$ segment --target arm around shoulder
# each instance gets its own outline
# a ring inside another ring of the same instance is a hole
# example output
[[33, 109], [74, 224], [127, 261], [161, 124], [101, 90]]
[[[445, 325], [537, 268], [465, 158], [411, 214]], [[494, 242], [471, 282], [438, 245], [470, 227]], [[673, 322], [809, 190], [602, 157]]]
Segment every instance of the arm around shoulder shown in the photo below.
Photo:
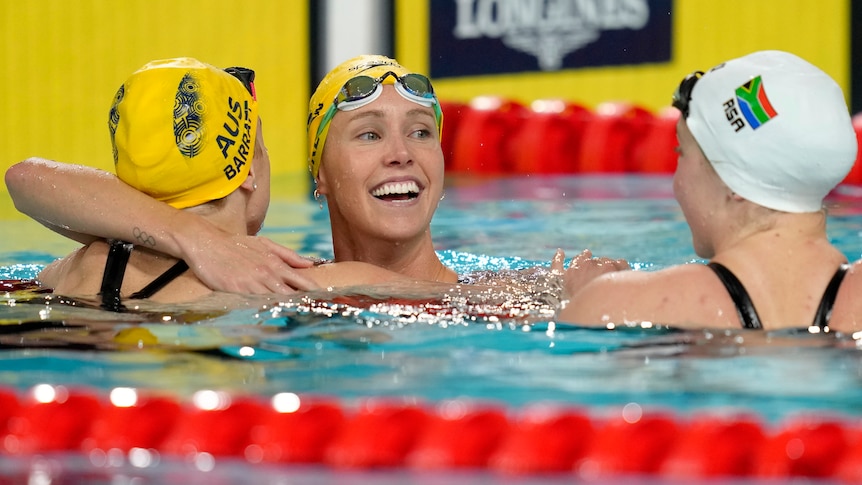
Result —
[[38, 158], [30, 158], [10, 167], [5, 176], [7, 187], [18, 210], [60, 234], [86, 244], [98, 239], [119, 239], [185, 260], [199, 278], [212, 289], [240, 293], [288, 293], [296, 289], [311, 289], [314, 284], [294, 271], [293, 267], [306, 267], [311, 264], [292, 251], [264, 238], [226, 233], [207, 220], [191, 212], [176, 209], [133, 188], [111, 173], [91, 167], [64, 163]]
[[[32, 157], [10, 167], [5, 174], [5, 181], [10, 195], [17, 209], [55, 232], [83, 243], [87, 243], [99, 238], [116, 238], [144, 244], [149, 241], [134, 241], [143, 231], [151, 236], [171, 232], [171, 228], [162, 227], [178, 211], [149, 197], [119, 180], [114, 174], [95, 168]], [[158, 248], [163, 252], [177, 256], [178, 248], [171, 248], [170, 243], [168, 248]]]

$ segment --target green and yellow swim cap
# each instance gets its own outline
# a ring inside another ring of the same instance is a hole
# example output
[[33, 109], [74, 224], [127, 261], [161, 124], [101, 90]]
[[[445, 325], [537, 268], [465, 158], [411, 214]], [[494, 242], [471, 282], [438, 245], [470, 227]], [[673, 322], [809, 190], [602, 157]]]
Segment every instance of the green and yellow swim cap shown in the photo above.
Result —
[[[313, 178], [317, 178], [326, 139], [330, 126], [331, 118], [334, 114], [333, 106], [336, 99], [343, 90], [347, 92], [347, 83], [357, 77], [367, 76], [382, 84], [394, 84], [399, 81], [403, 86], [397, 86], [401, 95], [410, 100], [424, 105], [434, 107], [438, 129], [438, 133], [442, 134], [442, 115], [439, 104], [428, 79], [420, 75], [413, 74], [393, 59], [379, 55], [363, 55], [347, 60], [329, 72], [320, 83], [310, 99], [307, 126], [308, 150], [308, 162]], [[422, 86], [422, 92], [412, 89], [411, 85]], [[364, 94], [370, 98], [370, 94]]]
[[110, 112], [109, 126], [114, 152], [115, 169], [119, 178], [133, 187], [176, 208], [185, 208], [225, 197], [238, 188], [248, 175], [253, 156], [257, 126], [258, 108], [252, 85], [247, 87], [237, 78], [225, 71], [191, 58], [176, 58], [150, 62], [131, 75], [116, 93]]

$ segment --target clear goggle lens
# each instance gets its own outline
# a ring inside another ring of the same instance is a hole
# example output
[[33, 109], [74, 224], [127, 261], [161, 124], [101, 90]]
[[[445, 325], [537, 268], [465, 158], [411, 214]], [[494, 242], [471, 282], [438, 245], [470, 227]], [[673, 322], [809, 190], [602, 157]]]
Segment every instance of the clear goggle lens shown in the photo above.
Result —
[[391, 75], [396, 80], [395, 87], [397, 92], [406, 99], [427, 107], [431, 107], [438, 103], [433, 88], [429, 79], [421, 74], [408, 74], [399, 77], [394, 72], [390, 71], [377, 78], [366, 76], [357, 76], [348, 80], [336, 96], [334, 104], [340, 111], [348, 111], [357, 109], [370, 103], [379, 97], [382, 92], [381, 86], [384, 80]]

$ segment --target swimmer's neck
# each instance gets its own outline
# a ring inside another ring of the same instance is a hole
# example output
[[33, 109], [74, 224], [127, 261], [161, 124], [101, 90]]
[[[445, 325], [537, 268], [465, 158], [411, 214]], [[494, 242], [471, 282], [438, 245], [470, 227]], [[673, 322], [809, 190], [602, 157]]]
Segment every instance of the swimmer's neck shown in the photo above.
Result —
[[756, 253], [757, 248], [766, 249], [770, 252], [792, 252], [800, 256], [807, 251], [820, 252], [834, 250], [827, 237], [826, 228], [826, 216], [824, 211], [812, 213], [777, 213], [764, 222], [740, 227], [728, 233], [715, 248], [715, 257], [742, 251], [752, 251]]
[[376, 241], [372, 242], [366, 241], [362, 244], [334, 243], [334, 253], [335, 261], [360, 261], [378, 266], [414, 279], [428, 281], [435, 281], [453, 283], [457, 282], [457, 274], [442, 264], [434, 249], [430, 237], [411, 242]]

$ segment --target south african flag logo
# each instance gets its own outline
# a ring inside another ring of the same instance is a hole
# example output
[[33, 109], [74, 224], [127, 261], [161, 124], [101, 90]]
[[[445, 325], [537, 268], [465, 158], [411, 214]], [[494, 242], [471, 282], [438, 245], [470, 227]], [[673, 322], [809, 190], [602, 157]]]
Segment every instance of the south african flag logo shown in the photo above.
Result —
[[736, 89], [736, 95], [739, 107], [743, 115], [753, 129], [756, 129], [778, 115], [769, 100], [762, 82], [761, 76], [757, 76]]

